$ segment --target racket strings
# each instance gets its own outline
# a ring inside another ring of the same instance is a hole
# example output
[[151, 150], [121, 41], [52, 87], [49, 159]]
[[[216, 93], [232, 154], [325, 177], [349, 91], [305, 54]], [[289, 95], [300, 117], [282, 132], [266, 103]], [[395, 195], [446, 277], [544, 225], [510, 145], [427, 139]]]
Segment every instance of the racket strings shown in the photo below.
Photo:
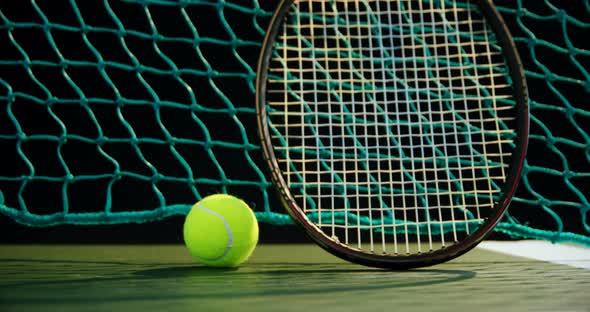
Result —
[[492, 31], [475, 7], [459, 2], [385, 1], [308, 1], [295, 1], [284, 21], [274, 48], [268, 79], [268, 116], [279, 164], [292, 193], [311, 221], [336, 240], [369, 252], [400, 253], [416, 253], [443, 248], [472, 233], [491, 212], [501, 194], [514, 141], [514, 103], [506, 65]]

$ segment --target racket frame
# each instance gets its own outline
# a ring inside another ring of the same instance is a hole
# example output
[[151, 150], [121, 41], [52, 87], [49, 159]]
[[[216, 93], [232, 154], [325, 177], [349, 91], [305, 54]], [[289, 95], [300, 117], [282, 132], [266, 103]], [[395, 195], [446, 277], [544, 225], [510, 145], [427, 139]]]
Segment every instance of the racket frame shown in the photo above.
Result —
[[264, 39], [257, 69], [256, 90], [256, 108], [258, 128], [264, 159], [267, 163], [270, 170], [272, 183], [288, 213], [298, 226], [302, 227], [307, 235], [322, 248], [334, 255], [345, 260], [366, 266], [397, 270], [402, 270], [433, 265], [448, 261], [469, 251], [489, 235], [500, 220], [509, 205], [518, 185], [524, 163], [528, 143], [529, 127], [529, 100], [523, 66], [511, 35], [503, 19], [493, 4], [491, 0], [466, 0], [477, 4], [486, 20], [491, 27], [501, 47], [509, 69], [509, 75], [512, 79], [516, 106], [516, 130], [515, 147], [512, 157], [502, 195], [486, 220], [481, 224], [479, 228], [464, 239], [443, 249], [407, 255], [399, 254], [380, 254], [363, 251], [334, 240], [311, 221], [298, 205], [290, 190], [283, 176], [274, 152], [267, 116], [266, 103], [266, 89], [268, 74], [268, 69], [277, 35], [283, 23], [283, 19], [291, 6], [296, 0], [282, 0], [273, 15]]

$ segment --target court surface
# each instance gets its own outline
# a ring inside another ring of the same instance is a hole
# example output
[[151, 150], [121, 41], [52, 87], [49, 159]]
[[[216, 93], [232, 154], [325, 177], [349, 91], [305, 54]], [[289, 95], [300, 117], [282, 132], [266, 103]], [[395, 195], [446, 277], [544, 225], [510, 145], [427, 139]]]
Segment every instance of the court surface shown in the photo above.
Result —
[[[183, 245], [146, 245], [116, 246], [93, 245], [88, 246], [56, 245], [28, 246], [5, 245], [0, 247], [0, 311], [161, 311], [438, 311], [590, 311], [590, 259], [587, 249], [576, 249], [572, 255], [558, 251], [548, 252], [549, 260], [566, 264], [546, 262], [504, 254], [479, 248], [454, 261], [430, 268], [396, 272], [368, 268], [344, 262], [328, 254], [315, 245], [260, 245], [249, 262], [234, 270], [213, 269], [200, 266], [192, 260]], [[485, 248], [499, 249], [493, 242]], [[526, 248], [516, 247], [517, 252]]]

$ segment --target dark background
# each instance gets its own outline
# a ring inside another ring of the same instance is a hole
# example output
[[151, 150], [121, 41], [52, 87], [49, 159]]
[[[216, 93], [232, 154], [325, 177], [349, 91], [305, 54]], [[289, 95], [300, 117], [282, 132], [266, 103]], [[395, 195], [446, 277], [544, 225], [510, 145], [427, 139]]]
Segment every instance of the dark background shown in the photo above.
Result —
[[[0, 217], [0, 225], [3, 234], [0, 239], [0, 243], [66, 243], [79, 244], [106, 243], [123, 244], [127, 243], [140, 244], [154, 244], [183, 243], [182, 234], [182, 228], [184, 220], [184, 216], [175, 216], [159, 221], [142, 224], [98, 225], [86, 226], [64, 225], [38, 228], [21, 225], [5, 217]], [[260, 234], [259, 243], [295, 243], [312, 242], [306, 236], [302, 230], [295, 226], [276, 226], [263, 223], [259, 223]]]
[[[63, 225], [39, 228], [20, 225], [6, 217], [0, 215], [1, 243], [182, 243], [182, 224], [185, 217], [177, 216], [145, 224], [97, 225], [87, 226]], [[24, 1], [0, 3], [0, 10], [11, 21], [28, 21], [42, 25], [27, 32], [14, 30], [14, 35], [33, 60], [60, 62], [43, 33], [43, 21], [34, 6]], [[212, 38], [229, 38], [215, 6], [202, 6], [190, 11], [201, 36]], [[535, 173], [529, 176], [533, 189], [547, 198], [572, 201], [577, 200], [560, 177]], [[532, 114], [547, 126], [556, 137], [566, 137], [580, 142], [584, 141], [562, 111], [534, 110]], [[566, 55], [538, 46], [534, 50], [536, 59], [558, 75], [584, 79]], [[142, 5], [114, 2], [110, 4], [127, 29], [134, 29], [150, 33]], [[546, 139], [530, 141], [528, 161], [532, 165], [548, 167], [563, 171], [563, 159], [552, 153]], [[551, 216], [537, 207], [513, 204], [510, 214], [534, 227], [555, 230], [556, 225]], [[261, 223], [260, 242], [307, 242], [305, 235], [294, 226], [275, 226]], [[181, 29], [178, 12], [174, 8], [150, 6], [150, 13], [164, 35], [187, 36]], [[254, 107], [253, 93], [242, 79], [220, 79], [217, 83], [238, 107]], [[541, 22], [525, 18], [526, 27], [544, 40], [566, 47], [560, 19]], [[201, 47], [212, 67], [221, 72], [230, 72], [240, 67], [230, 49], [220, 49], [215, 45], [203, 44]], [[253, 28], [250, 15], [226, 9], [224, 15], [239, 38], [261, 42], [262, 36]], [[242, 141], [232, 123], [225, 115], [212, 115], [205, 121], [216, 139], [234, 142]], [[71, 25], [76, 23], [71, 6], [66, 2], [52, 1], [38, 4], [50, 21]], [[16, 90], [24, 90], [32, 94], [39, 93], [25, 77], [24, 67], [0, 65], [0, 77]], [[94, 59], [89, 52], [75, 45], [83, 45], [79, 35], [55, 35], [66, 59]], [[531, 100], [560, 106], [562, 102], [547, 86], [545, 78], [528, 78]], [[109, 98], [108, 90], [102, 86], [103, 78], [73, 66], [67, 72], [79, 83], [91, 88], [102, 97]], [[78, 5], [86, 18], [97, 24], [104, 23], [106, 27], [117, 27], [108, 20], [102, 1], [80, 1]], [[190, 83], [198, 95], [200, 103], [214, 107], [225, 107], [219, 96], [212, 92], [207, 80], [196, 79]], [[565, 222], [565, 231], [584, 233], [579, 210], [569, 207], [551, 206]], [[584, 172], [590, 165], [583, 152], [563, 145], [557, 145], [573, 172]], [[152, 48], [149, 40], [134, 42], [130, 38], [128, 42], [142, 63], [159, 68], [167, 65], [158, 63], [158, 57], [149, 52]], [[76, 98], [75, 94], [58, 94], [69, 88], [66, 83], [50, 77], [60, 77], [60, 72], [50, 69], [35, 69], [40, 76], [46, 75], [44, 83], [60, 98]], [[163, 100], [187, 102], [176, 89], [178, 85], [165, 79], [153, 78], [152, 84]], [[135, 91], [144, 89], [138, 85], [133, 73], [122, 71], [113, 75], [127, 97], [140, 98], [146, 96]], [[587, 101], [590, 90], [556, 82], [556, 86], [574, 106]], [[0, 166], [0, 175], [10, 176], [12, 171], [18, 171], [10, 160], [14, 151], [14, 142], [0, 141], [0, 148], [5, 158]], [[7, 48], [0, 51], [0, 59], [24, 59], [9, 42], [9, 27], [1, 21], [0, 40]], [[232, 158], [231, 151], [220, 152], [224, 167], [231, 174], [240, 174], [246, 179], [256, 179], [251, 173], [243, 173], [243, 163]], [[562, 1], [557, 4], [569, 14], [585, 21], [590, 21], [590, 14], [581, 1]], [[95, 44], [103, 46], [102, 56], [123, 62], [124, 53], [116, 52], [118, 43], [107, 38], [95, 37]], [[46, 125], [48, 119], [31, 112], [24, 112], [21, 121], [34, 131], [50, 132]], [[569, 27], [568, 38], [580, 49], [590, 50], [588, 29]], [[170, 49], [165, 52], [174, 55], [178, 66], [204, 70], [204, 65], [198, 62], [190, 63], [193, 56], [183, 55], [180, 49]], [[525, 67], [534, 72], [540, 72], [539, 67], [530, 54], [531, 48], [526, 42], [517, 42]], [[129, 201], [120, 206], [154, 207], [155, 199], [143, 198], [140, 187], [138, 193], [124, 196]], [[530, 0], [523, 2], [526, 9], [541, 15], [556, 14], [545, 2]], [[249, 141], [257, 145], [254, 115], [237, 113], [247, 130]], [[240, 47], [240, 54], [254, 70], [259, 51], [259, 47]], [[518, 24], [514, 14], [505, 14], [504, 17], [515, 38], [528, 36]], [[41, 206], [59, 192], [54, 189], [41, 187], [41, 192], [30, 200]], [[228, 187], [227, 191], [249, 201], [258, 201], [260, 197], [248, 198], [253, 190], [248, 188]], [[85, 122], [77, 117], [73, 109], [69, 108], [61, 114], [69, 114], [72, 123], [67, 126], [84, 131]], [[181, 202], [191, 202], [191, 197], [172, 187], [165, 197], [176, 198]], [[153, 128], [137, 126], [138, 136], [158, 137], [163, 134], [154, 132]], [[588, 194], [590, 182], [587, 178], [573, 181], [584, 194]], [[28, 152], [40, 156], [39, 162], [46, 161], [47, 154], [41, 145]], [[588, 134], [590, 118], [577, 115], [577, 122]], [[6, 116], [0, 116], [0, 134], [15, 131], [4, 126], [8, 124]], [[204, 195], [220, 192], [221, 188], [202, 185], [200, 189]], [[97, 202], [88, 202], [88, 211], [100, 211], [104, 205], [97, 198]], [[270, 190], [272, 211], [283, 212], [274, 194]], [[278, 1], [259, 1], [263, 8], [270, 13]], [[90, 153], [79, 156], [89, 160], [79, 166], [97, 167]], [[79, 193], [79, 201], [95, 197], [91, 189]], [[544, 136], [545, 132], [538, 124], [532, 123], [530, 132]], [[521, 186], [517, 196], [528, 199], [536, 198]], [[590, 57], [578, 56], [577, 60], [584, 68], [589, 68]], [[269, 16], [256, 18], [264, 29], [268, 24]], [[495, 2], [513, 8], [518, 2], [505, 0]], [[54, 174], [55, 163], [45, 162], [46, 171]], [[258, 164], [262, 164], [258, 150], [250, 154]], [[147, 115], [139, 115], [145, 125], [151, 125]], [[502, 239], [506, 236], [494, 232], [493, 238]], [[217, 179], [210, 171], [202, 174]], [[183, 120], [179, 117], [175, 123], [182, 126]], [[167, 171], [165, 163], [156, 166]], [[209, 168], [211, 164], [201, 164], [201, 168]], [[7, 94], [6, 87], [0, 87], [2, 93]], [[132, 119], [132, 112], [127, 112], [128, 118]], [[5, 197], [9, 192], [3, 187]], [[111, 131], [119, 131], [113, 126]]]

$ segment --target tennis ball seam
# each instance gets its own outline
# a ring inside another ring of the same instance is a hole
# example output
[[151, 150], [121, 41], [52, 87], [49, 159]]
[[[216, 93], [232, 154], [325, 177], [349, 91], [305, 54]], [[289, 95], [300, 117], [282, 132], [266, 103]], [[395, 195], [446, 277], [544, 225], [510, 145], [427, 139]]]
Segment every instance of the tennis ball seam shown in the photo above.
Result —
[[216, 258], [209, 259], [200, 257], [198, 258], [208, 261], [217, 261], [222, 259], [228, 255], [230, 251], [233, 246], [233, 234], [231, 230], [231, 227], [227, 221], [222, 215], [215, 211], [206, 208], [200, 203], [198, 203], [198, 207], [202, 210], [207, 213], [212, 214], [219, 218], [223, 223], [227, 233], [228, 237], [228, 243], [226, 248], [223, 254], [220, 256]]

